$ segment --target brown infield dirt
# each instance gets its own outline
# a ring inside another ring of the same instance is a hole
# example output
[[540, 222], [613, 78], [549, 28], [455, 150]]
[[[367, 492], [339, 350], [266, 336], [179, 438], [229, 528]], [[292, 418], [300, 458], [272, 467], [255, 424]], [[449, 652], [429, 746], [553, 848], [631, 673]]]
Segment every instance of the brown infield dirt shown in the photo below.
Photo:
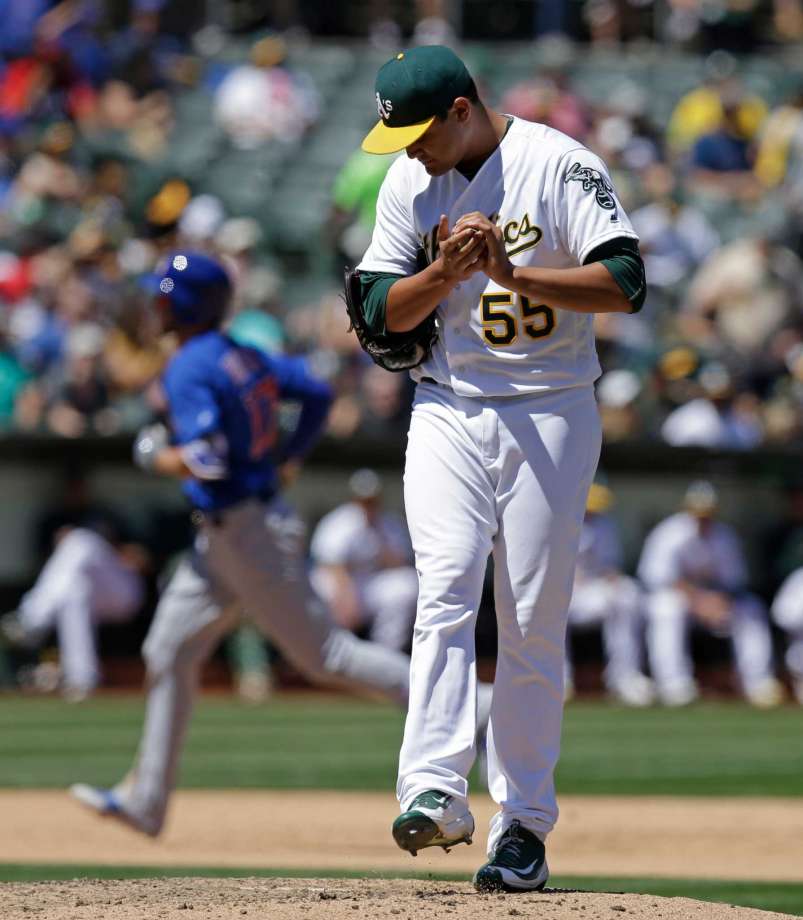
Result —
[[[167, 829], [157, 841], [140, 836], [112, 819], [99, 820], [61, 791], [0, 791], [0, 863], [262, 868], [383, 874], [415, 870], [424, 873], [472, 873], [484, 860], [484, 832], [495, 805], [484, 795], [471, 800], [478, 828], [475, 846], [457, 846], [450, 854], [429, 848], [414, 859], [396, 848], [387, 829], [397, 811], [392, 794], [276, 791], [182, 791], [175, 795]], [[466, 883], [371, 879], [354, 880], [173, 878], [130, 881], [81, 881], [0, 885], [0, 920], [125, 920], [159, 918], [328, 918], [385, 917], [405, 920], [424, 916], [489, 920], [520, 916], [581, 920], [618, 917], [750, 920], [784, 915], [675, 898], [559, 891], [518, 895], [479, 895]], [[803, 799], [720, 799], [565, 796], [561, 801], [561, 819], [547, 846], [553, 875], [642, 876], [803, 882], [800, 842], [803, 837]]]
[[119, 881], [106, 880], [16, 884], [1, 886], [3, 920], [123, 920], [207, 918], [211, 920], [323, 920], [354, 920], [360, 918], [403, 920], [447, 918], [451, 920], [507, 920], [511, 917], [536, 917], [548, 920], [613, 920], [619, 918], [662, 920], [788, 920], [789, 915], [680, 898], [661, 898], [656, 896], [547, 889], [542, 892], [511, 894], [477, 894], [468, 883], [366, 879], [344, 880], [321, 879], [255, 878], [229, 879], [174, 878]]

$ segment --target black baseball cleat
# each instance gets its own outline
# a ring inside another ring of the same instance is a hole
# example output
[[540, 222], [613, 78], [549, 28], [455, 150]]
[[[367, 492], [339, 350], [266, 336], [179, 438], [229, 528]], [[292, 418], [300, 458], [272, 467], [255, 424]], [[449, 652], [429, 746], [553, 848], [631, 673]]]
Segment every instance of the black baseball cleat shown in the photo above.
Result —
[[480, 892], [520, 892], [541, 890], [548, 880], [549, 872], [546, 861], [544, 844], [538, 837], [515, 820], [501, 836], [489, 861], [477, 870], [473, 879], [473, 886]]
[[449, 853], [449, 847], [464, 842], [471, 845], [474, 828], [474, 819], [465, 804], [446, 793], [435, 790], [428, 790], [415, 798], [407, 811], [403, 812], [393, 823], [392, 834], [398, 846], [415, 856], [418, 850], [428, 847], [439, 846]]

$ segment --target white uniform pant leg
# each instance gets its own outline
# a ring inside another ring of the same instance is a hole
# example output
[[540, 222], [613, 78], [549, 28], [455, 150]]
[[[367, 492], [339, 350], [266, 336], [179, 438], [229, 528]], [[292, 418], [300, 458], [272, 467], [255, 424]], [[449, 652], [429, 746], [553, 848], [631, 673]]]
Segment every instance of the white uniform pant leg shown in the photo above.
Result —
[[601, 625], [606, 665], [604, 675], [606, 687], [613, 690], [635, 674], [641, 674], [642, 660], [641, 650], [642, 634], [641, 605], [641, 593], [634, 579], [621, 575], [613, 577], [591, 578], [575, 584], [569, 610], [569, 631]]
[[402, 704], [406, 703], [409, 683], [409, 658], [401, 653], [360, 639], [334, 624], [327, 608], [311, 586], [304, 553], [304, 523], [281, 499], [276, 499], [267, 507], [259, 501], [246, 502], [226, 512], [221, 525], [205, 527], [204, 532], [209, 541], [209, 566], [214, 575], [240, 603], [254, 623], [294, 666], [309, 679], [318, 683], [341, 686], [355, 690], [378, 692]]
[[21, 625], [32, 640], [41, 638], [48, 631], [56, 626], [59, 608], [70, 592], [71, 585], [77, 573], [89, 570], [91, 559], [99, 541], [105, 543], [96, 533], [83, 528], [75, 528], [67, 533], [57, 544], [30, 591], [25, 594], [21, 602], [19, 612]]
[[82, 693], [91, 692], [100, 681], [100, 666], [97, 651], [97, 636], [92, 614], [92, 585], [88, 573], [76, 571], [69, 589], [56, 609], [56, 623], [62, 683], [64, 688]]
[[146, 665], [147, 700], [145, 717], [135, 769], [120, 789], [127, 808], [153, 832], [157, 832], [164, 822], [170, 794], [175, 786], [179, 762], [203, 663], [210, 657], [222, 637], [237, 621], [239, 611], [218, 588], [214, 595], [200, 555], [196, 554], [181, 563], [161, 597], [143, 648]]
[[492, 484], [478, 446], [481, 441], [481, 404], [470, 416], [452, 407], [450, 400], [463, 405], [472, 401], [461, 401], [444, 391], [420, 384], [409, 433], [404, 480], [404, 500], [419, 579], [418, 601], [411, 656], [410, 699], [400, 755], [397, 794], [403, 811], [420, 792], [435, 788], [465, 801], [468, 794], [467, 776], [475, 757], [475, 735], [477, 724], [477, 688], [474, 632], [486, 567], [496, 529]]
[[381, 645], [399, 650], [405, 649], [410, 641], [415, 616], [418, 591], [418, 578], [415, 569], [409, 566], [400, 566], [379, 572], [368, 577], [365, 582], [362, 593], [370, 625], [370, 638]]
[[491, 853], [503, 832], [515, 818], [543, 839], [558, 819], [553, 774], [559, 755], [563, 702], [564, 658], [567, 616], [587, 495], [598, 461], [601, 439], [599, 418], [592, 390], [577, 388], [524, 400], [508, 400], [499, 411], [499, 473], [496, 493], [499, 530], [494, 542], [495, 596], [498, 630], [498, 655], [488, 739], [489, 792], [501, 809], [492, 819], [487, 852]]
[[803, 569], [798, 569], [785, 580], [773, 602], [771, 611], [774, 621], [786, 633], [788, 644], [784, 660], [790, 674], [796, 683], [803, 681]]
[[75, 528], [65, 535], [55, 548], [33, 588], [24, 596], [20, 609], [21, 624], [32, 639], [41, 639], [49, 629], [56, 627], [64, 682], [70, 688], [88, 691], [97, 685], [99, 677], [95, 627], [98, 622], [126, 620], [136, 612], [142, 602], [144, 592], [142, 580], [138, 574], [124, 566], [111, 545], [96, 532], [82, 528]]
[[772, 650], [772, 641], [766, 609], [757, 596], [750, 594], [744, 594], [734, 599], [731, 612], [730, 632], [737, 672], [743, 690], [749, 693], [750, 689], [759, 686], [773, 677]]
[[675, 688], [691, 686], [693, 682], [693, 665], [689, 650], [688, 638], [690, 619], [686, 599], [680, 591], [672, 588], [662, 588], [650, 593], [646, 600], [647, 624], [646, 636], [649, 662], [653, 678], [659, 690], [671, 693]]
[[797, 631], [790, 631], [788, 635], [789, 643], [784, 656], [784, 661], [789, 672], [793, 679], [797, 682], [803, 682], [803, 628]]
[[608, 688], [614, 690], [634, 676], [642, 674], [642, 647], [643, 639], [642, 594], [637, 582], [628, 576], [620, 575], [608, 582], [611, 603], [609, 614], [603, 621], [603, 642], [607, 664], [605, 672], [605, 683]]

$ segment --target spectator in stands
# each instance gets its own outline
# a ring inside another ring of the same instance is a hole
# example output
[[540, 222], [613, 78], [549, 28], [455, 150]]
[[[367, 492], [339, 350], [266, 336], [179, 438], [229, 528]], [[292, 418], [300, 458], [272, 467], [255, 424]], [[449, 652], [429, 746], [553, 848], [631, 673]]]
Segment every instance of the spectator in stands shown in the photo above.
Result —
[[447, 0], [416, 0], [416, 22], [412, 38], [412, 45], [427, 45], [440, 44], [455, 48], [458, 43], [458, 37], [448, 17]]
[[747, 392], [737, 393], [731, 373], [725, 365], [712, 362], [701, 368], [698, 377], [701, 394], [696, 398], [684, 403], [669, 414], [661, 428], [661, 434], [664, 441], [673, 446], [697, 446], [721, 449], [748, 450], [761, 444], [763, 434], [755, 396]]
[[604, 373], [597, 383], [596, 391], [604, 439], [606, 443], [636, 438], [641, 433], [643, 425], [637, 406], [637, 400], [642, 391], [642, 384], [638, 376], [634, 371], [624, 368], [617, 368]]
[[580, 141], [584, 141], [590, 128], [591, 118], [588, 107], [579, 96], [571, 91], [566, 71], [563, 67], [555, 66], [544, 70], [529, 79], [513, 85], [503, 96], [500, 105], [500, 110], [527, 120], [546, 124]]
[[702, 212], [686, 197], [678, 186], [673, 171], [665, 164], [654, 164], [641, 176], [648, 202], [631, 213], [631, 220], [640, 240], [639, 244], [650, 288], [672, 289], [685, 284], [699, 264], [721, 243], [719, 234]]
[[728, 637], [732, 643], [740, 687], [747, 701], [758, 707], [772, 707], [782, 700], [782, 688], [773, 673], [771, 636], [765, 606], [748, 590], [748, 573], [739, 538], [734, 529], [717, 519], [719, 498], [711, 483], [700, 481], [691, 484], [685, 495], [682, 509], [657, 525], [646, 538], [638, 568], [638, 575], [647, 590], [647, 646], [651, 671], [660, 701], [669, 706], [680, 706], [691, 702], [699, 695], [689, 648], [689, 631], [693, 625], [717, 636]]
[[356, 150], [349, 158], [336, 176], [332, 190], [332, 209], [326, 230], [344, 265], [353, 266], [360, 260], [370, 241], [375, 221], [376, 202], [383, 179], [393, 161], [393, 157], [379, 157]]
[[102, 366], [102, 358], [105, 341], [105, 332], [98, 324], [82, 323], [71, 329], [67, 338], [65, 363], [62, 376], [55, 384], [46, 405], [45, 422], [48, 429], [64, 437], [77, 437], [88, 434], [111, 434], [120, 429], [119, 415], [111, 408], [108, 388]]
[[777, 39], [782, 42], [800, 42], [803, 38], [803, 3], [799, 0], [773, 0], [773, 23]]
[[229, 72], [216, 90], [214, 104], [214, 116], [236, 147], [252, 149], [269, 140], [288, 142], [298, 140], [317, 119], [319, 110], [317, 93], [312, 85], [300, 75], [292, 72], [284, 66], [287, 50], [282, 37], [272, 35], [257, 41], [251, 49], [250, 63], [239, 65]]
[[104, 337], [102, 367], [110, 388], [118, 397], [139, 394], [159, 376], [166, 362], [170, 349], [170, 341], [161, 337], [156, 313], [142, 302], [142, 297], [126, 296], [122, 301], [113, 326]]
[[595, 482], [589, 490], [571, 601], [569, 608], [565, 694], [567, 699], [573, 695], [572, 634], [590, 628], [601, 626], [606, 665], [603, 676], [606, 688], [614, 699], [629, 706], [646, 706], [653, 702], [654, 694], [652, 683], [642, 671], [643, 625], [642, 592], [637, 582], [624, 574], [621, 543], [616, 522], [610, 511], [615, 500], [610, 488]]
[[677, 155], [689, 151], [700, 137], [717, 130], [722, 123], [723, 113], [723, 97], [738, 100], [736, 119], [740, 135], [751, 140], [756, 137], [767, 113], [767, 107], [765, 101], [754, 94], [744, 92], [736, 75], [736, 59], [726, 52], [716, 51], [706, 58], [704, 82], [681, 97], [671, 115], [667, 129], [667, 140], [670, 150]]
[[18, 398], [26, 386], [29, 376], [16, 357], [8, 341], [6, 328], [7, 322], [6, 315], [0, 311], [0, 431], [4, 431], [13, 426]]
[[720, 195], [730, 199], [753, 201], [760, 195], [761, 187], [753, 171], [755, 155], [751, 137], [746, 135], [741, 127], [740, 110], [741, 101], [738, 97], [724, 96], [722, 100], [722, 118], [715, 129], [698, 137], [692, 148], [690, 158], [690, 180], [700, 193]]
[[756, 174], [764, 187], [770, 190], [775, 207], [786, 214], [786, 231], [789, 244], [799, 256], [803, 257], [803, 85], [787, 101], [772, 112], [766, 122], [760, 140], [755, 168]]
[[382, 508], [382, 482], [374, 470], [360, 469], [348, 480], [352, 499], [324, 516], [314, 531], [311, 546], [313, 564], [313, 585], [330, 606], [335, 619], [340, 626], [356, 631], [366, 630], [373, 641], [398, 650], [405, 650], [410, 643], [418, 593], [418, 578], [412, 563], [412, 551], [406, 526], [400, 519]]
[[793, 252], [777, 241], [765, 237], [739, 238], [714, 251], [700, 267], [692, 280], [679, 322], [687, 338], [703, 347], [725, 347], [746, 358], [756, 358], [765, 350], [769, 341], [791, 319], [798, 316], [803, 302], [803, 264]]
[[800, 166], [803, 159], [803, 85], [789, 97], [789, 99], [771, 111], [763, 125], [760, 135], [755, 167], [756, 174], [766, 188], [774, 188], [784, 183], [785, 179], [796, 166]]

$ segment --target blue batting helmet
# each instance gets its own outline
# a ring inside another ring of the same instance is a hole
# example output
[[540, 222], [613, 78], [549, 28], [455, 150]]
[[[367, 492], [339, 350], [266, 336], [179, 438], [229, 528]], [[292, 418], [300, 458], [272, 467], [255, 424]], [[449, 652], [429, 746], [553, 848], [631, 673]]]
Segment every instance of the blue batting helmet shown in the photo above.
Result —
[[231, 295], [232, 285], [228, 274], [220, 262], [205, 253], [189, 250], [172, 252], [151, 277], [149, 285], [159, 300], [168, 306], [173, 319], [177, 325], [216, 324], [222, 320]]

